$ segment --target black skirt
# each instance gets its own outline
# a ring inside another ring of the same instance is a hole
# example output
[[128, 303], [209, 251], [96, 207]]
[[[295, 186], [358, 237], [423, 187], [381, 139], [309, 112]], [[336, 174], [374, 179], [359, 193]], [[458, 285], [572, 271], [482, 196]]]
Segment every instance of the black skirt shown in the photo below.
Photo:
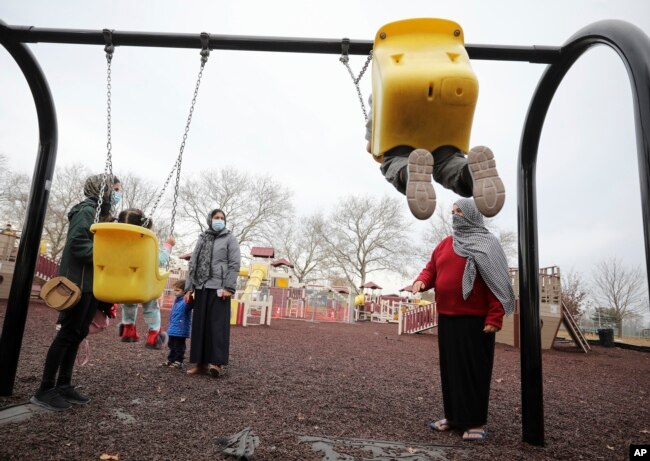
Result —
[[190, 362], [200, 364], [227, 365], [229, 356], [230, 324], [231, 309], [230, 304], [230, 298], [222, 299], [218, 297], [216, 289], [204, 289], [195, 291], [195, 296], [191, 334], [190, 355]]
[[495, 345], [495, 333], [483, 333], [485, 317], [479, 316], [465, 316], [439, 315], [438, 338], [440, 361], [440, 370], [445, 417], [454, 428], [464, 429], [481, 426], [487, 423], [488, 406]]

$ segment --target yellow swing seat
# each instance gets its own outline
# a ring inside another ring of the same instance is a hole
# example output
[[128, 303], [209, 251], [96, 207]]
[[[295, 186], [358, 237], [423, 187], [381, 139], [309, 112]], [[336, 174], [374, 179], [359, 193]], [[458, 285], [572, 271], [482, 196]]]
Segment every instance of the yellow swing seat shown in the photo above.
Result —
[[95, 234], [93, 254], [94, 272], [93, 288], [94, 296], [101, 301], [112, 303], [140, 303], [159, 298], [162, 294], [169, 276], [169, 272], [159, 272], [159, 260], [158, 239], [152, 231], [143, 227], [124, 223], [100, 223], [91, 225], [90, 231]]
[[463, 31], [457, 23], [445, 19], [424, 18], [402, 20], [385, 25], [377, 33], [374, 41], [372, 74], [373, 116], [371, 151], [376, 160], [381, 162], [386, 151], [399, 145], [406, 145], [431, 151], [445, 145], [455, 146], [466, 153], [468, 149], [473, 117], [478, 94], [478, 81], [471, 67], [468, 55], [465, 49]]

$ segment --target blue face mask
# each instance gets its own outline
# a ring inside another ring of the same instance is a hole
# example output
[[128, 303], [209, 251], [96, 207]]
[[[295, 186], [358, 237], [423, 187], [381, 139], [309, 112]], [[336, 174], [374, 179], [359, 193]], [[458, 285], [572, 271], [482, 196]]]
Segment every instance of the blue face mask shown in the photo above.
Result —
[[116, 191], [114, 191], [111, 196], [111, 204], [112, 206], [116, 206], [121, 201], [122, 197], [122, 192]]
[[223, 220], [219, 219], [213, 219], [212, 222], [212, 229], [217, 232], [218, 232], [224, 229], [225, 227], [225, 223]]

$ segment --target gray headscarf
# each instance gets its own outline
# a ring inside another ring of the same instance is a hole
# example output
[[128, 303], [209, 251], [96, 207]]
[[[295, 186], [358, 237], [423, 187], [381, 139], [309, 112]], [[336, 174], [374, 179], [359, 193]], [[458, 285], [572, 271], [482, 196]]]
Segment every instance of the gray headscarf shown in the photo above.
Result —
[[483, 216], [476, 207], [472, 199], [460, 199], [454, 203], [463, 211], [463, 216], [453, 215], [453, 243], [454, 251], [460, 256], [467, 258], [462, 282], [463, 298], [467, 300], [473, 288], [477, 269], [487, 286], [502, 304], [507, 316], [514, 312], [514, 294], [508, 272], [507, 258], [498, 240], [484, 225]]
[[225, 227], [219, 232], [212, 230], [212, 218], [217, 212], [221, 212], [224, 216], [224, 223], [226, 223], [225, 214], [222, 209], [213, 209], [207, 216], [208, 229], [199, 236], [199, 240], [197, 244], [196, 257], [191, 263], [188, 272], [193, 285], [200, 288], [211, 277], [212, 257], [213, 253], [212, 249], [215, 238], [222, 233], [229, 233]]

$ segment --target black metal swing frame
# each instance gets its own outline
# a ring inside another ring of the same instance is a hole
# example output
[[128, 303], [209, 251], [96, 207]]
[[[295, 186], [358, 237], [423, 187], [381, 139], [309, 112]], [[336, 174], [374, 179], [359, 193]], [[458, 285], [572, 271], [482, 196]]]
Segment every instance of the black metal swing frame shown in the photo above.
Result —
[[[647, 274], [650, 282], [650, 214], [648, 198], [650, 185], [650, 38], [636, 26], [619, 20], [604, 20], [589, 25], [576, 32], [562, 47], [466, 45], [470, 58], [479, 60], [524, 61], [548, 65], [537, 86], [528, 109], [519, 147], [517, 197], [520, 300], [520, 344], [523, 441], [533, 445], [544, 445], [544, 432], [538, 249], [536, 198], [536, 163], [541, 130], [552, 99], [564, 76], [581, 55], [594, 45], [606, 45], [615, 50], [626, 66], [631, 84], [634, 110]], [[57, 154], [57, 120], [52, 96], [46, 79], [36, 59], [25, 44], [42, 42], [68, 44], [105, 45], [103, 31], [40, 28], [25, 26], [10, 26], [0, 20], [0, 41], [17, 63], [27, 80], [35, 102], [39, 127], [39, 143], [26, 219], [19, 247], [0, 343], [0, 395], [12, 395], [27, 313], [32, 282]], [[210, 35], [209, 49], [332, 54], [341, 54], [342, 40], [274, 37]], [[113, 45], [118, 46], [185, 48], [201, 49], [201, 35], [113, 31]], [[349, 45], [348, 54], [368, 55], [373, 45], [373, 41], [345, 40]]]

